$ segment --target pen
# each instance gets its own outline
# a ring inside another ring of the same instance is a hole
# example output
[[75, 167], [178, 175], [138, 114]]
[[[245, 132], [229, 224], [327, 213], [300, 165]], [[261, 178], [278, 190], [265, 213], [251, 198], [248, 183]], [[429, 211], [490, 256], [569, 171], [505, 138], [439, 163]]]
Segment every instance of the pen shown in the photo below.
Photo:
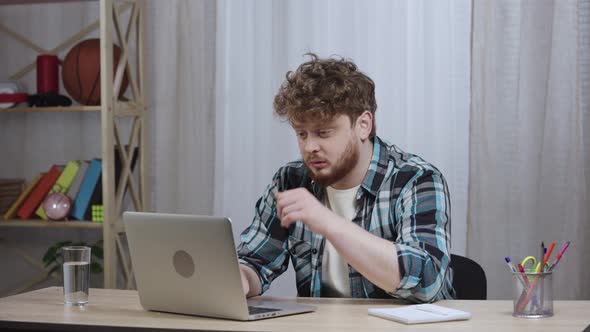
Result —
[[507, 264], [511, 271], [512, 272], [516, 272], [518, 271], [511, 262], [510, 258], [509, 257], [505, 257], [505, 260]]
[[567, 241], [559, 252], [550, 268], [549, 267], [549, 271], [552, 271], [560, 260], [564, 253], [566, 251], [570, 244], [570, 241]]
[[449, 315], [443, 312], [437, 311], [432, 309], [419, 306], [415, 306], [414, 309], [417, 310], [426, 312], [438, 315], [447, 316]]
[[[526, 291], [530, 289], [530, 284], [527, 276], [523, 266], [519, 262], [518, 266], [518, 270], [522, 274], [519, 276], [523, 278], [518, 278], [523, 287], [523, 290], [517, 302], [519, 305], [523, 302], [525, 297], [527, 297], [528, 292]], [[533, 304], [537, 303], [536, 297], [532, 297]]]
[[[510, 259], [509, 257], [505, 257], [505, 260], [509, 267], [511, 271], [512, 272], [514, 273], [519, 272], [516, 267], [512, 264]], [[525, 282], [521, 276], [517, 275], [515, 276], [526, 290], [526, 286]], [[525, 278], [526, 280], [526, 277]]]
[[527, 276], [525, 275], [526, 271], [525, 271], [523, 266], [519, 263], [518, 266], [519, 271], [523, 274], [523, 278], [527, 288], [529, 287], [529, 282]]
[[[545, 248], [545, 241], [541, 241], [541, 259], [539, 259], [539, 263], [543, 261], [543, 258], [545, 258], [545, 253], [547, 252]], [[542, 266], [544, 267], [541, 267], [541, 271], [542, 270], [546, 267]]]
[[547, 248], [547, 253], [546, 253], [542, 263], [537, 270], [537, 272], [541, 272], [541, 268], [546, 264], [549, 259], [550, 256], [555, 246], [555, 243], [553, 242], [551, 242], [548, 249]]

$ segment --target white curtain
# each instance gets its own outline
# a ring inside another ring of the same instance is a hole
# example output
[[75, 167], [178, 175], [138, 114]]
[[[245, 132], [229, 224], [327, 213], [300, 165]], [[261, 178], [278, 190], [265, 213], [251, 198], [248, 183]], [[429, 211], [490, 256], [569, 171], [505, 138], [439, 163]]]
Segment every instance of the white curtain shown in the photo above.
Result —
[[590, 277], [590, 201], [588, 196], [590, 163], [588, 148], [590, 72], [590, 3], [586, 1], [474, 1], [473, 30], [472, 103], [471, 114], [468, 238], [467, 255], [481, 262], [487, 274], [489, 299], [511, 298], [511, 277], [503, 259], [508, 255], [517, 263], [528, 255], [540, 256], [541, 240], [547, 245], [552, 241], [556, 242], [555, 254], [566, 240], [572, 243], [554, 274], [554, 294], [557, 299], [590, 299], [588, 284]]
[[148, 1], [148, 34], [149, 88], [150, 94], [152, 165], [151, 169], [153, 196], [153, 210], [160, 212], [211, 214], [213, 206], [214, 138], [214, 126], [215, 46], [215, 1], [211, 0], [201, 1], [176, 0], [172, 1]]
[[[285, 163], [299, 157], [295, 137], [290, 127], [273, 116], [272, 100], [288, 70], [292, 70], [308, 59], [302, 55], [311, 51], [323, 57], [338, 55], [350, 58], [376, 82], [377, 105], [377, 134], [408, 151], [415, 153], [438, 166], [446, 176], [451, 190], [453, 251], [463, 254], [465, 250], [468, 159], [469, 91], [471, 2], [467, 1], [269, 1], [217, 1], [217, 19], [215, 161], [215, 213], [230, 216], [234, 222], [235, 236], [252, 221], [254, 204], [276, 170]], [[271, 289], [271, 294], [295, 295], [293, 274], [290, 269], [286, 277], [279, 278]]]

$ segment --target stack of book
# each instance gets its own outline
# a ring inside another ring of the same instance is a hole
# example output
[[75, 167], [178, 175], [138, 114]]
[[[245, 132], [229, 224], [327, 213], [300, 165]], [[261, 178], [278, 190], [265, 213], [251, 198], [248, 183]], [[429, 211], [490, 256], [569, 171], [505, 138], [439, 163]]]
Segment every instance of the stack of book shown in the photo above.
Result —
[[23, 192], [25, 183], [25, 179], [0, 179], [0, 216], [7, 212], [11, 205], [18, 199], [19, 195]]
[[[81, 160], [73, 160], [64, 165], [53, 165], [47, 172], [37, 175], [25, 188], [22, 181], [19, 193], [11, 202], [9, 206], [2, 214], [4, 220], [9, 220], [19, 218], [23, 220], [38, 219], [49, 220], [43, 206], [44, 198], [53, 193], [58, 192], [67, 195], [72, 202], [68, 220], [90, 221], [92, 217], [92, 205], [102, 205], [102, 163], [100, 159], [93, 159], [89, 161]], [[119, 151], [115, 151], [115, 184], [116, 186], [122, 170]], [[132, 157], [131, 168], [133, 170], [137, 157], [137, 149], [135, 149]]]

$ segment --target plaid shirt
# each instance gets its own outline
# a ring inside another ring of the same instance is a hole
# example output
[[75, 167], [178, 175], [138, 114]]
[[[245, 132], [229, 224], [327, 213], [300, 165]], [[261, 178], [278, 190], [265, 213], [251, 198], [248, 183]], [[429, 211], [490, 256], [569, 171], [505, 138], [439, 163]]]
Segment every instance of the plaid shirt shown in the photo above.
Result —
[[[349, 265], [351, 296], [357, 298], [403, 298], [415, 302], [428, 302], [455, 297], [452, 283], [453, 273], [450, 267], [450, 198], [446, 182], [439, 170], [419, 157], [405, 152], [394, 145], [389, 145], [375, 136], [372, 159], [367, 174], [356, 195], [354, 223], [374, 235], [393, 242], [396, 246], [401, 280], [397, 290], [390, 293], [380, 289]], [[324, 202], [325, 188], [312, 181], [302, 161], [295, 161], [280, 168], [256, 205], [255, 214], [252, 224], [241, 234], [241, 242], [237, 249], [240, 262], [254, 269], [259, 275], [263, 293], [268, 289], [272, 281], [287, 270], [289, 257], [295, 269], [298, 295], [319, 297], [321, 293], [321, 267], [325, 237], [311, 232], [307, 226], [299, 220], [288, 228], [281, 227], [276, 208], [274, 193], [305, 186], [319, 201]]]

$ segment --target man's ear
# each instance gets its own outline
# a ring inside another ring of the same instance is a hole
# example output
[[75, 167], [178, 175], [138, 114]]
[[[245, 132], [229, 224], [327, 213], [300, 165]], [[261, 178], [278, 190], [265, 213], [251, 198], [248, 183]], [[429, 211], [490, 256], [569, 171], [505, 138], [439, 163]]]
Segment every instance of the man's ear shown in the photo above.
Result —
[[370, 111], [365, 111], [357, 118], [356, 125], [357, 134], [362, 141], [364, 141], [369, 138], [370, 135], [372, 130], [373, 124], [373, 115]]

